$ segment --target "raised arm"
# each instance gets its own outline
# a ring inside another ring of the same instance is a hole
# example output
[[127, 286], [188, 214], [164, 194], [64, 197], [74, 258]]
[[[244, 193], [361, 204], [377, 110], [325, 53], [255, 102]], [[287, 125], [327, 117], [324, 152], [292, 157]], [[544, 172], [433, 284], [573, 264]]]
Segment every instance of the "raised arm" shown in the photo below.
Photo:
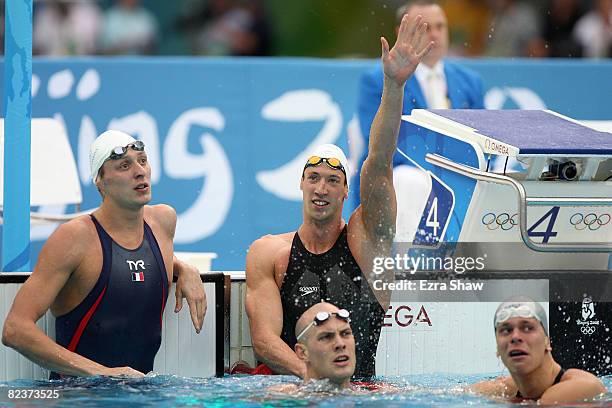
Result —
[[396, 43], [391, 50], [385, 38], [381, 37], [384, 83], [381, 103], [370, 130], [368, 155], [362, 168], [360, 186], [363, 224], [370, 239], [392, 239], [395, 233], [396, 203], [392, 172], [392, 159], [396, 149], [401, 117], [405, 82], [412, 75], [423, 56], [429, 52], [433, 43], [424, 44], [427, 26], [419, 15], [410, 23], [407, 15], [401, 21]]
[[117, 376], [121, 375], [134, 376], [145, 375], [128, 367], [116, 368], [108, 368], [68, 350], [56, 343], [35, 324], [47, 311], [72, 274], [82, 262], [86, 262], [85, 256], [87, 246], [92, 242], [83, 220], [77, 219], [61, 226], [50, 236], [40, 252], [38, 262], [32, 274], [18, 292], [5, 322], [2, 335], [2, 342], [7, 346], [13, 348], [38, 365], [56, 372], [75, 376], [102, 375]]
[[283, 374], [293, 374], [300, 377], [304, 376], [306, 369], [304, 363], [297, 357], [295, 353], [281, 338], [283, 323], [283, 312], [279, 289], [274, 278], [274, 255], [279, 250], [278, 239], [274, 237], [263, 237], [253, 243], [249, 250], [246, 261], [246, 282], [247, 286], [245, 303], [250, 325], [252, 342], [256, 356], [274, 371]]

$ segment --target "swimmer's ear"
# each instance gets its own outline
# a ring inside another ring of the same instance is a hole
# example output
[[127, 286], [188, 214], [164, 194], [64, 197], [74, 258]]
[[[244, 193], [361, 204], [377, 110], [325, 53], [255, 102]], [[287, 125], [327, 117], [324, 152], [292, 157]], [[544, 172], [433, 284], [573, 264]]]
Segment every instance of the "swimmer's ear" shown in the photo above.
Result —
[[308, 352], [306, 348], [303, 344], [299, 343], [296, 343], [294, 348], [296, 354], [299, 359], [303, 361], [307, 361], [308, 357]]
[[550, 345], [550, 340], [547, 336], [547, 341], [545, 349], [546, 352], [551, 352], [552, 350], [551, 343]]

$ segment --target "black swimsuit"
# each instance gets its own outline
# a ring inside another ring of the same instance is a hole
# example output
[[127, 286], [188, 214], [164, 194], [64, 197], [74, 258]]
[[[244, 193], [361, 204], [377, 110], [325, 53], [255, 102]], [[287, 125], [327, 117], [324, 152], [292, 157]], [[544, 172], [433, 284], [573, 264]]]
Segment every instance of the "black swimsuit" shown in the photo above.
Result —
[[[554, 385], [558, 384], [565, 373], [567, 371], [563, 368], [561, 368], [561, 369], [555, 378], [552, 385]], [[536, 398], [526, 398], [521, 395], [520, 391], [517, 391], [516, 398], [521, 399], [538, 399]]]
[[324, 301], [351, 312], [351, 324], [356, 344], [356, 367], [354, 378], [359, 379], [369, 378], [375, 375], [375, 357], [385, 312], [374, 295], [370, 286], [348, 247], [347, 230], [345, 226], [333, 247], [323, 254], [313, 254], [307, 250], [296, 231], [292, 244], [289, 263], [280, 290], [283, 312], [283, 326], [281, 338], [293, 349], [296, 342], [295, 325], [302, 313], [315, 304]]

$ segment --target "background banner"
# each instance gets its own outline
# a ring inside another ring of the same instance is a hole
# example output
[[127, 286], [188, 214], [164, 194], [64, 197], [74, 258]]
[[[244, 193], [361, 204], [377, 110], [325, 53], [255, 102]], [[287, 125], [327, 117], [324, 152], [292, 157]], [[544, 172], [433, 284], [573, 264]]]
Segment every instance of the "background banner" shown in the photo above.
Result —
[[[212, 265], [215, 270], [244, 270], [246, 250], [253, 240], [265, 234], [292, 231], [300, 225], [302, 214], [299, 180], [308, 149], [320, 143], [335, 143], [346, 149], [348, 135], [359, 138], [355, 113], [358, 81], [361, 74], [379, 62], [369, 60], [357, 61], [304, 59], [92, 58], [88, 59], [36, 59], [33, 66], [33, 118], [54, 117], [64, 123], [75, 155], [84, 198], [82, 210], [99, 205], [99, 195], [91, 183], [88, 158], [89, 145], [98, 134], [109, 128], [124, 130], [145, 142], [153, 171], [152, 175], [154, 203], [168, 203], [177, 210], [178, 219], [175, 250], [215, 252], [220, 256]], [[482, 75], [486, 91], [485, 104], [488, 109], [551, 109], [579, 120], [612, 120], [610, 105], [612, 63], [562, 60], [464, 60], [464, 64]], [[41, 246], [54, 227], [32, 227], [32, 265]], [[65, 212], [65, 208], [46, 208], [45, 212]]]

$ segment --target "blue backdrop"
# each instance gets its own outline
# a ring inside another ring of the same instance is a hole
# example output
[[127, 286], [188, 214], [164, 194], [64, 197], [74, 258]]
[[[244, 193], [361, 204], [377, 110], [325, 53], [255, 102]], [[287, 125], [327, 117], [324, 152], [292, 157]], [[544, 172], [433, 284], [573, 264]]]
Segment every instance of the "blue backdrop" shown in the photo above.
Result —
[[[362, 72], [378, 62], [304, 59], [91, 59], [35, 59], [33, 71], [33, 117], [56, 117], [64, 122], [72, 144], [83, 188], [84, 209], [98, 206], [99, 197], [89, 178], [88, 147], [96, 135], [109, 128], [123, 129], [145, 141], [153, 168], [154, 202], [165, 202], [175, 207], [179, 216], [175, 249], [186, 251], [214, 251], [220, 255], [213, 268], [220, 270], [242, 270], [248, 245], [260, 235], [295, 230], [301, 222], [301, 197], [298, 184], [305, 150], [312, 144], [335, 143], [346, 148], [349, 133], [356, 137], [355, 114], [358, 79]], [[612, 62], [566, 61], [465, 60], [464, 64], [479, 72], [484, 79], [487, 108], [551, 109], [577, 119], [612, 119], [610, 100], [612, 93]], [[48, 231], [33, 231], [33, 263]]]

